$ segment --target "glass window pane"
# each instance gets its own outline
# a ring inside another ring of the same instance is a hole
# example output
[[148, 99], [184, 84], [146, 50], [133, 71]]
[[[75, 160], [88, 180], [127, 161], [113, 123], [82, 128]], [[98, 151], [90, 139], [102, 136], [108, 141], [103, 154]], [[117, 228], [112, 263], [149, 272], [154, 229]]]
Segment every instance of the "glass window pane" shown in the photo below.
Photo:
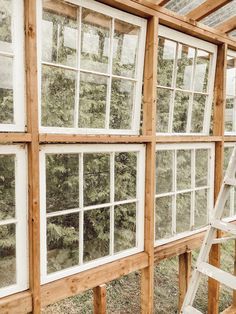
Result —
[[190, 229], [190, 222], [191, 202], [191, 193], [185, 193], [181, 194], [178, 194], [176, 197], [176, 232], [178, 233], [191, 230]]
[[75, 104], [76, 82], [76, 72], [70, 70], [60, 69], [55, 68], [47, 66], [43, 66], [42, 71], [42, 126], [63, 127], [74, 127], [74, 110]]
[[234, 147], [232, 146], [230, 147], [224, 147], [224, 162], [223, 167], [224, 173], [225, 175], [225, 172], [228, 166], [228, 164], [230, 160], [231, 154], [232, 156], [233, 149]]
[[16, 283], [16, 236], [15, 238], [16, 229], [14, 224], [9, 225], [1, 226], [0, 227], [0, 279], [1, 277], [0, 284], [0, 288], [5, 287], [12, 285]]
[[176, 48], [177, 46], [176, 42], [160, 37], [159, 39], [158, 48], [158, 66], [157, 71], [158, 69], [157, 76], [157, 84], [163, 86], [168, 86], [168, 87], [172, 86], [173, 74], [174, 64], [176, 52]]
[[190, 94], [178, 91], [177, 90], [175, 97], [174, 109], [173, 124], [173, 132], [178, 133], [186, 133], [187, 122], [188, 110], [189, 104], [189, 100]]
[[159, 88], [157, 90], [157, 132], [166, 133], [168, 133], [169, 115], [170, 104], [172, 97], [173, 92], [171, 90]]
[[14, 117], [13, 98], [13, 60], [11, 57], [1, 56], [0, 54], [0, 109], [0, 123], [7, 124], [14, 123]]
[[119, 79], [113, 79], [112, 82], [111, 97], [110, 120], [110, 129], [131, 129], [132, 123], [132, 117], [134, 97], [134, 83], [130, 81]]
[[74, 214], [70, 214], [57, 217], [48, 218], [47, 221], [47, 272], [51, 273], [77, 265], [78, 265], [79, 261], [79, 212]]
[[173, 189], [173, 179], [174, 159], [174, 151], [170, 150], [161, 150], [156, 152], [156, 193], [160, 194], [163, 193], [171, 192]]
[[186, 15], [191, 11], [196, 8], [202, 3], [206, 0], [169, 0], [171, 1], [167, 1], [167, 5], [166, 3], [165, 7], [166, 8], [181, 15]]
[[77, 63], [77, 45], [78, 35], [77, 24], [78, 26], [77, 17], [77, 9], [71, 5], [63, 3], [62, 5], [64, 11], [59, 12], [59, 10], [55, 8], [55, 13], [52, 12], [52, 10], [48, 11], [45, 9], [43, 10], [42, 33], [42, 60], [48, 62], [66, 65], [69, 66], [76, 67]]
[[194, 62], [195, 53], [195, 49], [190, 47], [186, 45], [179, 44], [178, 51], [177, 68], [177, 72], [176, 87], [179, 88], [186, 90], [190, 90], [191, 88], [192, 75]]
[[[12, 35], [12, 0], [0, 0], [0, 50], [7, 52], [11, 51]], [[1, 65], [0, 68], [1, 70]]]
[[3, 220], [13, 218], [15, 217], [15, 156], [13, 155], [0, 155], [0, 221]]
[[156, 199], [155, 214], [156, 212], [155, 219], [155, 239], [158, 240], [170, 237], [172, 234], [172, 196], [167, 196], [165, 197], [161, 197]]
[[88, 206], [97, 204], [110, 203], [110, 155], [107, 153], [85, 153], [84, 156], [84, 206]]
[[46, 157], [46, 201], [47, 213], [52, 212], [70, 209], [79, 208], [79, 158], [78, 154], [48, 154]]
[[82, 23], [81, 46], [81, 68], [83, 69], [96, 71], [106, 73], [108, 70], [108, 66], [110, 50], [110, 44], [111, 22], [111, 18], [99, 13], [83, 8], [82, 11]]
[[236, 57], [230, 56], [228, 56], [227, 59], [227, 67], [226, 84], [226, 94], [232, 96], [236, 96]]
[[196, 187], [207, 186], [208, 184], [208, 161], [209, 157], [208, 152], [210, 152], [206, 149], [197, 149], [195, 155], [196, 168], [195, 169], [195, 185]]
[[114, 211], [114, 252], [116, 253], [125, 250], [130, 249], [136, 246], [136, 203], [131, 203], [133, 204], [127, 204], [115, 206]]
[[113, 74], [132, 78], [135, 76], [136, 68], [136, 63], [138, 51], [138, 44], [140, 28], [136, 26], [119, 20], [115, 20], [115, 28], [113, 42]]
[[208, 190], [206, 189], [202, 190], [199, 190], [195, 192], [195, 207], [194, 211], [195, 215], [195, 229], [202, 227], [206, 225], [207, 225], [208, 219]]
[[234, 103], [236, 103], [236, 98], [231, 98], [229, 96], [227, 97], [226, 98], [225, 118], [225, 130], [226, 132], [230, 132], [234, 131], [235, 114], [234, 111]]
[[207, 97], [205, 95], [199, 94], [194, 94], [193, 101], [192, 115], [191, 128], [191, 132], [195, 133], [199, 133], [203, 132], [204, 116], [206, 104]]
[[197, 50], [197, 54], [195, 70], [194, 81], [194, 90], [200, 92], [207, 92], [208, 82], [209, 71], [210, 61], [210, 53], [206, 52], [202, 50]]
[[182, 190], [191, 188], [191, 150], [178, 150], [177, 153], [177, 190]]
[[86, 211], [84, 213], [84, 262], [86, 262], [100, 258], [105, 256], [109, 254], [110, 232], [110, 208], [103, 208], [101, 209], [97, 209]]
[[91, 74], [81, 73], [80, 78], [80, 89], [79, 112], [79, 128], [105, 128], [106, 103], [107, 91], [107, 78], [103, 76]]
[[230, 193], [228, 198], [225, 204], [222, 216], [222, 218], [226, 218], [230, 217], [231, 201], [231, 193]]
[[123, 200], [134, 199], [136, 198], [136, 191], [137, 169], [137, 153], [131, 152], [123, 152], [119, 153], [115, 153], [115, 201], [119, 201]]

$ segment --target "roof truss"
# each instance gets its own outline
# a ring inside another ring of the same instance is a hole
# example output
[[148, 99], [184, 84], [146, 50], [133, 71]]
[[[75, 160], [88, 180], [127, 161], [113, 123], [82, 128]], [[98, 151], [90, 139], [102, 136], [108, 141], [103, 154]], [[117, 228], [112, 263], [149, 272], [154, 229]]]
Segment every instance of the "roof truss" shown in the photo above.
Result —
[[224, 33], [227, 33], [235, 29], [236, 27], [236, 16], [231, 17], [233, 18], [228, 19], [217, 26], [215, 28]]

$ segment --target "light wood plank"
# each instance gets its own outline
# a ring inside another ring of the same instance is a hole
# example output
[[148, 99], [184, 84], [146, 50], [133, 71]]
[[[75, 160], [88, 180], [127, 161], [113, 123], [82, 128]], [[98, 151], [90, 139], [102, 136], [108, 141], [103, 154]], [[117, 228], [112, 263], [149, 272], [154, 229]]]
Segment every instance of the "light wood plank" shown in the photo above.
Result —
[[31, 138], [31, 134], [27, 133], [0, 133], [0, 143], [26, 143], [31, 142], [32, 136]]
[[27, 291], [25, 292], [19, 293], [0, 299], [0, 313], [3, 314], [15, 314], [30, 313], [32, 310], [32, 297], [31, 292]]
[[224, 33], [227, 33], [235, 29], [236, 27], [236, 16], [233, 16], [233, 17], [229, 19], [218, 25], [217, 25], [216, 29]]
[[232, 1], [233, 0], [207, 0], [202, 3], [202, 4], [198, 6], [187, 14], [186, 16], [191, 19], [198, 21], [211, 14], [222, 7], [228, 3]]
[[188, 251], [183, 254], [179, 255], [179, 304], [178, 302], [179, 313], [181, 310], [181, 308], [187, 291], [190, 278], [191, 274], [192, 254], [192, 251]]
[[32, 305], [34, 314], [39, 314], [41, 311], [40, 278], [40, 217], [39, 194], [39, 145], [38, 122], [38, 99], [37, 64], [37, 45], [36, 32], [37, 28], [36, 23], [36, 13], [37, 9], [36, 0], [25, 0], [25, 32], [26, 36], [25, 40], [26, 54], [26, 89], [27, 111], [27, 120], [28, 132], [30, 132], [32, 136], [32, 141], [29, 145], [28, 150], [28, 170], [29, 192], [29, 279], [30, 289], [32, 293]]
[[104, 284], [99, 286], [98, 286], [93, 289], [93, 298], [94, 310], [94, 314], [105, 314], [106, 312], [106, 285]]
[[156, 143], [182, 143], [187, 142], [185, 143], [200, 142], [218, 142], [222, 141], [222, 136], [190, 136], [186, 135], [182, 136], [159, 136], [159, 134], [156, 138]]

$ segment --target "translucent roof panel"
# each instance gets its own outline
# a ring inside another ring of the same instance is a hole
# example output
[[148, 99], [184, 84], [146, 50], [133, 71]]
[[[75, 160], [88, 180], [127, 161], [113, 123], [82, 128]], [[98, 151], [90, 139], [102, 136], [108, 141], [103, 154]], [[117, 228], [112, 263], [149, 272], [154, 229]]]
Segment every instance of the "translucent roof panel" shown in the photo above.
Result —
[[236, 29], [228, 33], [228, 35], [233, 37], [236, 38]]
[[166, 8], [181, 15], [185, 15], [206, 1], [204, 0], [171, 0], [165, 5], [165, 9]]
[[229, 3], [216, 11], [208, 16], [201, 20], [201, 23], [203, 23], [211, 27], [214, 27], [222, 23], [232, 17], [236, 15], [236, 0], [234, 0]]

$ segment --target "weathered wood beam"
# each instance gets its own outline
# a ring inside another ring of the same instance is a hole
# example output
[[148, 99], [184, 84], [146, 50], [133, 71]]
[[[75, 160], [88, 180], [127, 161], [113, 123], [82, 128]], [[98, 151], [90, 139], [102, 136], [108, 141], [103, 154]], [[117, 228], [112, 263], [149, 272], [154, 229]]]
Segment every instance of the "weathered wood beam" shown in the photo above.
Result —
[[179, 256], [179, 300], [178, 304], [179, 312], [180, 313], [183, 303], [188, 287], [191, 274], [192, 256], [192, 252], [190, 251], [188, 251], [180, 255]]
[[233, 0], [207, 0], [201, 4], [187, 14], [186, 16], [191, 19], [197, 21], [199, 21], [209, 15], [216, 11], [228, 3], [232, 1]]
[[0, 312], [1, 314], [18, 313], [28, 313], [32, 312], [32, 296], [30, 292], [28, 291], [19, 293], [0, 299]]
[[102, 285], [100, 285], [94, 288], [93, 289], [93, 296], [94, 314], [106, 314], [106, 285], [104, 284]]
[[217, 25], [216, 29], [224, 33], [227, 33], [235, 29], [236, 27], [236, 16], [234, 16], [229, 19], [225, 21], [218, 25]]

